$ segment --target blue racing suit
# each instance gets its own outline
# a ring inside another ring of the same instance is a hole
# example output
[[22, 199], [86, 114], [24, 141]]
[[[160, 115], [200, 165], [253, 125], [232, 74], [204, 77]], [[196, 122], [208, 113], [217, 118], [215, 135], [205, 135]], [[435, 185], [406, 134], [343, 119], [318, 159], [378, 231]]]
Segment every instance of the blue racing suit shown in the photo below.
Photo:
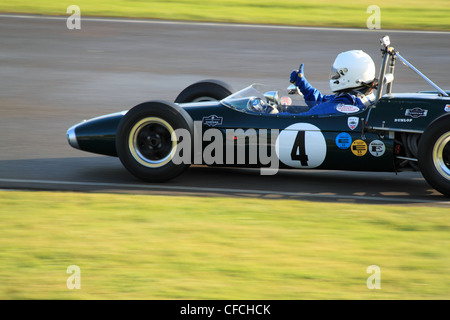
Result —
[[295, 77], [293, 72], [291, 75], [291, 79], [299, 89], [303, 95], [307, 106], [311, 108], [309, 111], [303, 112], [302, 111], [301, 116], [314, 115], [333, 114], [343, 112], [342, 106], [356, 106], [361, 110], [375, 102], [375, 95], [372, 93], [368, 95], [364, 95], [356, 91], [344, 93], [339, 93], [332, 95], [324, 95], [318, 90], [311, 86], [302, 73]]

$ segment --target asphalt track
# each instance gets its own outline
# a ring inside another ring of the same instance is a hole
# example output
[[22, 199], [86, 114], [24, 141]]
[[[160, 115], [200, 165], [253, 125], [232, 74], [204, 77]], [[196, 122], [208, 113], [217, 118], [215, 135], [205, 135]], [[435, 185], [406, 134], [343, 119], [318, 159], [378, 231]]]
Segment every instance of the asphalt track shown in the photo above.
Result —
[[[0, 189], [81, 191], [98, 192], [252, 197], [278, 199], [301, 199], [317, 201], [450, 206], [449, 200], [430, 187], [418, 172], [387, 173], [283, 170], [274, 176], [261, 176], [258, 170], [202, 167], [194, 166], [181, 176], [165, 184], [146, 184], [134, 178], [122, 166], [119, 159], [88, 154], [71, 148], [66, 141], [66, 129], [82, 120], [109, 113], [126, 110], [143, 101], [155, 99], [173, 100], [183, 88], [196, 81], [209, 78], [221, 79], [240, 89], [254, 82], [262, 83], [277, 87], [287, 87], [290, 71], [304, 62], [306, 76], [319, 89], [328, 92], [327, 78], [330, 66], [337, 53], [351, 49], [361, 49], [369, 53], [379, 67], [379, 37], [388, 33], [395, 47], [416, 66], [435, 82], [445, 88], [450, 88], [448, 77], [450, 69], [450, 33], [352, 29], [307, 28], [213, 24], [121, 19], [82, 19], [81, 30], [67, 30], [65, 18], [0, 15]], [[398, 66], [394, 91], [401, 92], [417, 91], [430, 88], [410, 70]]]

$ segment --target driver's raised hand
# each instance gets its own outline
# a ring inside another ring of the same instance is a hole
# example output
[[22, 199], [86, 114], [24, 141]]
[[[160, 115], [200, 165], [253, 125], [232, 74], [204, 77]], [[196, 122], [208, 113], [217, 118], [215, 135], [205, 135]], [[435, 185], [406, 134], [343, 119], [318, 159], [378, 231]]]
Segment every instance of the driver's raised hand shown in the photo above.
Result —
[[303, 73], [303, 64], [301, 64], [298, 70], [293, 70], [290, 76], [290, 82], [298, 86], [298, 82], [301, 81], [304, 76]]

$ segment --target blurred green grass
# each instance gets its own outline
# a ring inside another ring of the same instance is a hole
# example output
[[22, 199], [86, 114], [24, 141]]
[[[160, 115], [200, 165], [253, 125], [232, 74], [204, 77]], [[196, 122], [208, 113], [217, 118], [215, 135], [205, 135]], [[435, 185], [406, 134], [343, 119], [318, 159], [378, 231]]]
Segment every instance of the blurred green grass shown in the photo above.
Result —
[[204, 21], [243, 23], [318, 26], [347, 27], [366, 28], [366, 21], [372, 13], [367, 13], [367, 8], [372, 5], [377, 5], [381, 10], [381, 29], [393, 29], [450, 30], [450, 7], [447, 0], [399, 0], [395, 1], [385, 0], [362, 0], [358, 1], [350, 0], [335, 1], [325, 0], [308, 1], [304, 0], [214, 0], [205, 1], [195, 0], [88, 0], [66, 1], [42, 0], [35, 1], [27, 0], [16, 0], [12, 1], [0, 0], [0, 12], [54, 15], [67, 15], [66, 10], [69, 5], [76, 4], [81, 8], [81, 14], [87, 16], [97, 16], [147, 18], [177, 20]]
[[[0, 299], [449, 299], [450, 221], [447, 208], [315, 203], [289, 200], [130, 195], [0, 191]], [[81, 290], [69, 290], [66, 285], [67, 267], [75, 264], [81, 268]], [[365, 272], [369, 265], [378, 265], [381, 270], [381, 290], [369, 290], [366, 285], [369, 275]]]

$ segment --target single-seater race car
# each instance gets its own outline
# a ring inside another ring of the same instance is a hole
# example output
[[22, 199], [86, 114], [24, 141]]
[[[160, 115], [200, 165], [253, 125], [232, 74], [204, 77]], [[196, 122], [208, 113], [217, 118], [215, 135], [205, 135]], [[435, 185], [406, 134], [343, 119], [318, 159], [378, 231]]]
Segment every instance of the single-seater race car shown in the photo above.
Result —
[[[375, 102], [366, 108], [344, 105], [340, 106], [337, 113], [322, 115], [301, 115], [308, 109], [295, 85], [283, 90], [275, 90], [256, 83], [235, 93], [227, 83], [216, 80], [205, 80], [190, 85], [180, 93], [174, 102], [155, 100], [142, 103], [128, 110], [91, 119], [72, 126], [67, 132], [68, 141], [72, 147], [89, 152], [118, 157], [126, 169], [136, 177], [149, 182], [160, 182], [169, 180], [179, 175], [192, 164], [218, 166], [261, 167], [261, 174], [275, 174], [278, 168], [395, 172], [410, 170], [420, 171], [430, 186], [450, 197], [450, 91], [444, 91], [419, 71], [391, 46], [389, 36], [381, 38], [382, 59]], [[414, 93], [392, 93], [395, 65], [398, 60], [413, 70], [431, 85], [435, 90]]]

